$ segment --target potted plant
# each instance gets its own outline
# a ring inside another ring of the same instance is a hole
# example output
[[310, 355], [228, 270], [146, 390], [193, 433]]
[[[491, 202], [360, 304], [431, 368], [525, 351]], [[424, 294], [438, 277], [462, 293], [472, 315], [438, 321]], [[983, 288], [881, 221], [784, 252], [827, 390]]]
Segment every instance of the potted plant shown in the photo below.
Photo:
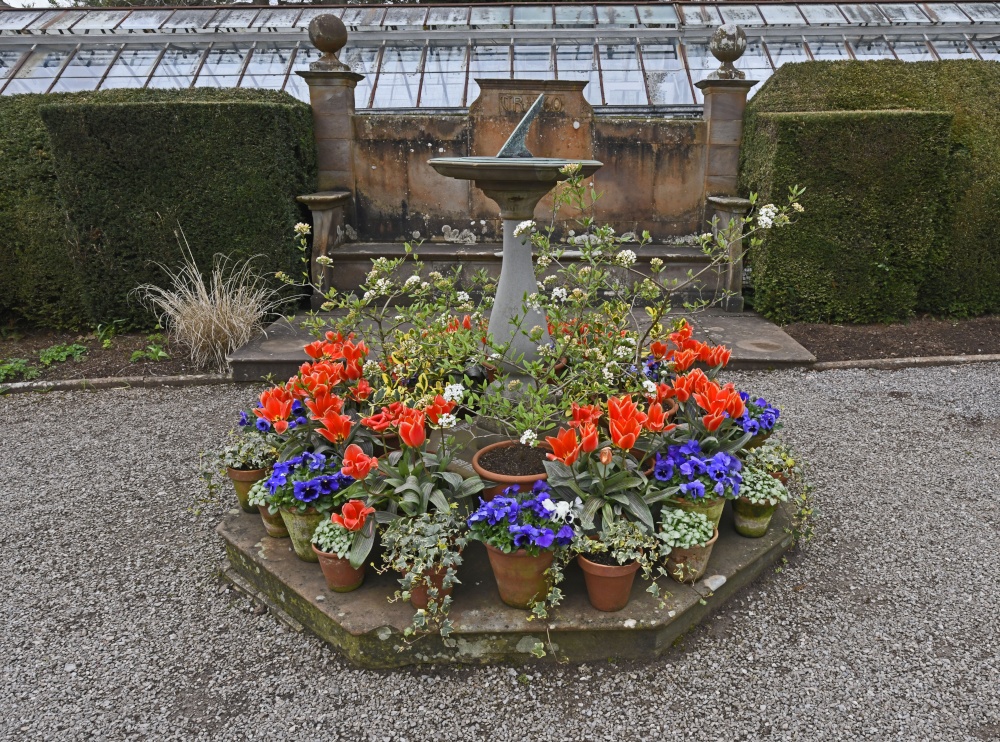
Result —
[[764, 397], [757, 397], [751, 400], [749, 393], [745, 392], [739, 392], [745, 406], [744, 414], [736, 421], [742, 430], [751, 436], [744, 448], [751, 449], [758, 447], [766, 441], [776, 429], [780, 429], [781, 425], [779, 421], [780, 409], [772, 405]]
[[801, 468], [793, 451], [785, 444], [773, 438], [769, 438], [759, 446], [744, 450], [741, 455], [745, 466], [763, 470], [786, 485], [791, 477], [801, 474]]
[[337, 592], [349, 592], [357, 588], [363, 583], [365, 574], [365, 560], [369, 554], [374, 535], [375, 520], [368, 517], [376, 511], [359, 500], [350, 500], [341, 507], [341, 513], [332, 513], [329, 519], [320, 523], [312, 536], [312, 546], [330, 590]]
[[598, 610], [609, 612], [621, 611], [629, 602], [636, 572], [641, 568], [645, 579], [653, 580], [659, 557], [659, 541], [643, 527], [635, 522], [617, 518], [605, 522], [597, 534], [585, 535], [575, 538], [572, 550], [578, 554], [578, 563], [583, 571], [589, 599], [592, 606]]
[[248, 502], [257, 508], [268, 536], [275, 538], [288, 538], [289, 534], [280, 513], [276, 508], [273, 512], [268, 503], [267, 479], [261, 479], [253, 484], [248, 495]]
[[253, 513], [259, 512], [247, 499], [252, 485], [267, 476], [268, 470], [278, 457], [278, 447], [282, 441], [270, 431], [270, 426], [265, 424], [259, 427], [251, 425], [247, 412], [240, 412], [240, 431], [230, 431], [227, 445], [221, 451], [220, 460], [234, 486], [240, 505], [244, 512]]
[[664, 502], [665, 506], [704, 514], [714, 528], [718, 526], [726, 499], [733, 499], [738, 496], [740, 489], [742, 464], [735, 455], [722, 451], [711, 454], [704, 453], [698, 440], [692, 439], [681, 445], [670, 445], [665, 453], [656, 453], [652, 477], [646, 499], [648, 503]]
[[788, 500], [788, 492], [784, 484], [765, 470], [750, 466], [743, 469], [743, 479], [739, 492], [739, 496], [733, 503], [733, 514], [736, 531], [743, 536], [752, 537], [761, 537], [766, 534], [770, 522], [779, 504]]
[[577, 533], [574, 524], [580, 516], [569, 502], [555, 502], [547, 482], [539, 481], [529, 490], [523, 493], [516, 484], [489, 502], [480, 501], [480, 507], [468, 517], [469, 538], [484, 542], [501, 598], [506, 604], [516, 608], [531, 608], [535, 615], [542, 616], [562, 598], [557, 583], [561, 578], [560, 563], [556, 556], [565, 556]]
[[675, 508], [664, 508], [661, 514], [660, 529], [656, 535], [661, 543], [661, 555], [667, 559], [667, 572], [675, 581], [683, 583], [693, 583], [703, 575], [706, 570], [712, 549], [718, 537], [718, 529], [703, 513]]
[[544, 481], [547, 477], [545, 466], [546, 448], [534, 446], [535, 435], [530, 436], [522, 436], [521, 441], [509, 440], [492, 443], [476, 451], [471, 461], [472, 468], [480, 478], [488, 482], [482, 493], [482, 499], [487, 502], [511, 486], [519, 486], [525, 490], [529, 489], [538, 481]]
[[401, 590], [395, 594], [394, 599], [408, 600], [417, 611], [412, 624], [403, 631], [406, 635], [438, 629], [443, 637], [451, 633], [451, 624], [447, 617], [451, 604], [454, 585], [459, 583], [456, 572], [462, 563], [462, 553], [467, 543], [461, 521], [455, 516], [456, 504], [445, 510], [434, 510], [415, 516], [394, 518], [382, 533], [383, 570], [393, 570], [403, 575], [400, 580]]

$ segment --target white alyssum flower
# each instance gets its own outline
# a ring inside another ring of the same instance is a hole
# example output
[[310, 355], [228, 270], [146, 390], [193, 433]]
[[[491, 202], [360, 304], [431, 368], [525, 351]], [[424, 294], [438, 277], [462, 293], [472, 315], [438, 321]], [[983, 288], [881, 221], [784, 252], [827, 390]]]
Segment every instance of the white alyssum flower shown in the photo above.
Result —
[[469, 302], [470, 300], [470, 296], [467, 292], [459, 291], [456, 296], [457, 300], [462, 303]]
[[654, 258], [650, 260], [650, 267], [654, 270], [659, 270], [663, 267], [664, 263], [662, 259], [658, 258]]
[[532, 220], [525, 220], [518, 224], [514, 231], [514, 236], [530, 235], [535, 227], [535, 222]]
[[443, 413], [438, 418], [438, 425], [442, 428], [453, 428], [457, 423], [457, 419], [455, 415], [450, 413]]
[[322, 266], [327, 267], [333, 265], [333, 261], [330, 257], [325, 255], [322, 255], [316, 258], [316, 263]]
[[553, 300], [563, 302], [568, 298], [568, 294], [565, 288], [557, 287], [553, 289], [551, 295]]
[[311, 234], [311, 226], [306, 223], [299, 222], [294, 225], [294, 232], [298, 235], [303, 236]]
[[446, 386], [442, 395], [445, 400], [451, 402], [460, 402], [463, 398], [466, 390], [463, 385], [459, 383], [455, 383]]
[[520, 438], [520, 443], [524, 445], [530, 446], [534, 446], [537, 441], [537, 434], [531, 429], [524, 431]]

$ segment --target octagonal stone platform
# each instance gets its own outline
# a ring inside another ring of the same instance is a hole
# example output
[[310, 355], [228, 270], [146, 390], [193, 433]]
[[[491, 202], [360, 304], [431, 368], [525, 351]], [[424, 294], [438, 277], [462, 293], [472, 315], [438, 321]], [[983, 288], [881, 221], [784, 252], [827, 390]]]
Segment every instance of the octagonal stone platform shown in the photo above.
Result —
[[370, 668], [389, 668], [421, 663], [448, 662], [454, 663], [519, 662], [534, 658], [530, 651], [540, 641], [547, 647], [546, 660], [591, 661], [609, 659], [650, 659], [662, 653], [676, 640], [764, 570], [776, 563], [791, 545], [791, 537], [784, 532], [789, 520], [788, 506], [779, 509], [765, 538], [747, 539], [735, 533], [728, 503], [706, 575], [695, 586], [680, 585], [667, 578], [660, 580], [661, 589], [671, 592], [664, 608], [646, 590], [648, 583], [637, 578], [628, 607], [617, 613], [601, 613], [590, 606], [579, 567], [574, 563], [566, 569], [565, 599], [549, 620], [528, 620], [528, 612], [507, 607], [500, 600], [483, 545], [473, 542], [467, 548], [451, 612], [455, 632], [445, 640], [436, 633], [407, 644], [401, 632], [412, 620], [413, 610], [408, 603], [389, 603], [387, 599], [398, 586], [392, 574], [378, 575], [369, 567], [364, 585], [353, 593], [339, 594], [327, 590], [319, 565], [300, 561], [294, 554], [289, 540], [268, 538], [259, 517], [233, 510], [217, 527], [225, 543], [229, 564], [226, 577], [273, 609], [341, 650], [353, 663]]

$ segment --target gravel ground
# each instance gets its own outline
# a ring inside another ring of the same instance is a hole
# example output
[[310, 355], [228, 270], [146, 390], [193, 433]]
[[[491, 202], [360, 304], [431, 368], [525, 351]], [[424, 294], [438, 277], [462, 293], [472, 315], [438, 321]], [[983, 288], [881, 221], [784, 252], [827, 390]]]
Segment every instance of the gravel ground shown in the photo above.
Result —
[[0, 491], [9, 505], [3, 528], [0, 580], [7, 587], [0, 609], [0, 738], [24, 740], [536, 740], [659, 740], [670, 737], [709, 740], [1000, 740], [1000, 546], [998, 365], [885, 372], [853, 371], [740, 375], [739, 383], [782, 404], [790, 426], [785, 435], [811, 460], [817, 491], [817, 536], [782, 571], [764, 576], [663, 657], [648, 663], [365, 671], [352, 668], [318, 640], [290, 632], [218, 580], [223, 551], [213, 529], [224, 507], [207, 499], [196, 475], [199, 451], [217, 446], [236, 409], [253, 395], [244, 387], [54, 393], [0, 398]]

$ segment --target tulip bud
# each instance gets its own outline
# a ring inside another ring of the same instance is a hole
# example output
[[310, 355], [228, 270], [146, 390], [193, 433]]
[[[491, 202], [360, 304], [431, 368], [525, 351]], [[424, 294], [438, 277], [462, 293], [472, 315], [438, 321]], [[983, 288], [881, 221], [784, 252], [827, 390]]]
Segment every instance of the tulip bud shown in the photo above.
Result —
[[613, 456], [612, 451], [610, 447], [605, 447], [600, 451], [599, 458], [600, 462], [604, 465], [609, 465], [612, 461]]

